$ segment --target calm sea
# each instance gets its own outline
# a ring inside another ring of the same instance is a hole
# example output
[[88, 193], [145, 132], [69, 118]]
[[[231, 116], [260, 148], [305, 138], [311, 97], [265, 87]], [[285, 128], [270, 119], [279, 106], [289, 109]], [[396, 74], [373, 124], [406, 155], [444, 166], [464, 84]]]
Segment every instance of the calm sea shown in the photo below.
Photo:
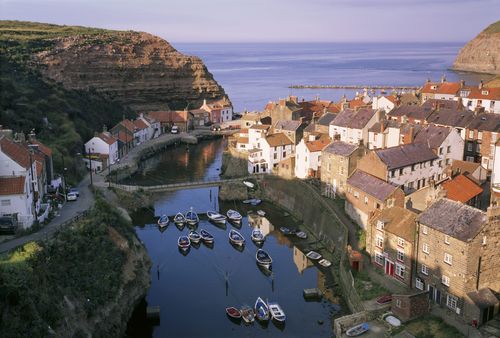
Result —
[[288, 89], [289, 84], [381, 85], [399, 85], [420, 86], [429, 78], [437, 82], [444, 73], [449, 81], [456, 81], [462, 77], [469, 83], [480, 81], [478, 75], [453, 72], [449, 70], [459, 50], [464, 45], [460, 43], [354, 43], [273, 44], [269, 43], [235, 44], [178, 43], [173, 46], [185, 54], [200, 56], [217, 81], [224, 87], [235, 107], [235, 111], [252, 110], [262, 110], [267, 101], [293, 95], [310, 99], [319, 94], [322, 99], [338, 100], [344, 93], [351, 97], [355, 91], [318, 89]]

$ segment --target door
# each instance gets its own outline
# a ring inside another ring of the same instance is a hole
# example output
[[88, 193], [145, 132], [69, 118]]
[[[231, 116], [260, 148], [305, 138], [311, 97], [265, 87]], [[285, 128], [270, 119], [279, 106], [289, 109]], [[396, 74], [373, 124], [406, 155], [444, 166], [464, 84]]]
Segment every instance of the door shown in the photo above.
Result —
[[385, 274], [392, 276], [394, 275], [394, 263], [391, 261], [387, 259], [385, 261]]
[[441, 295], [441, 291], [440, 290], [436, 288], [435, 291], [435, 297], [434, 301], [438, 304], [440, 304]]
[[428, 285], [428, 292], [429, 290], [428, 296], [430, 300], [433, 300], [434, 296], [434, 287], [430, 285]]

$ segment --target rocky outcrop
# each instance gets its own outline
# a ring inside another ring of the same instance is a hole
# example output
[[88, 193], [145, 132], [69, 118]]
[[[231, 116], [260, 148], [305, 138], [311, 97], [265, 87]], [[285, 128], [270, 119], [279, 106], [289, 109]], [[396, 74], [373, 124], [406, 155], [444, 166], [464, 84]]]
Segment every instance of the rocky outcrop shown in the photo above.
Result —
[[461, 49], [459, 54], [454, 63], [453, 68], [455, 70], [468, 71], [481, 73], [500, 74], [500, 21], [498, 21], [491, 25], [483, 31], [475, 38], [469, 42]]
[[165, 40], [147, 33], [133, 32], [104, 31], [99, 34], [89, 35], [84, 34], [54, 38], [51, 48], [35, 54], [32, 59], [32, 63], [45, 77], [61, 83], [68, 89], [94, 90], [106, 94], [111, 98], [136, 111], [164, 110], [170, 108], [185, 108], [189, 103], [193, 106], [199, 104], [206, 98], [218, 98], [224, 96], [224, 90], [218, 84], [201, 60], [197, 57], [184, 55], [176, 50]]

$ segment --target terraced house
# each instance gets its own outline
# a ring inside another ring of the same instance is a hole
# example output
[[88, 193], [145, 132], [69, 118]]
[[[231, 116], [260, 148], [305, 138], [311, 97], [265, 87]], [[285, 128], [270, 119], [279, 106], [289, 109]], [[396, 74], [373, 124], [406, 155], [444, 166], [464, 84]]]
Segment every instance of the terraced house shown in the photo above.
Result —
[[440, 199], [417, 217], [417, 230], [418, 236], [417, 245], [415, 287], [421, 290], [428, 290], [430, 299], [436, 304], [448, 308], [469, 323], [475, 319], [480, 325], [492, 318], [498, 311], [499, 301], [493, 294], [500, 292], [500, 279], [498, 273], [500, 269], [500, 245], [497, 240], [500, 236], [500, 211], [496, 208], [489, 208], [487, 213], [464, 204], [446, 199]]

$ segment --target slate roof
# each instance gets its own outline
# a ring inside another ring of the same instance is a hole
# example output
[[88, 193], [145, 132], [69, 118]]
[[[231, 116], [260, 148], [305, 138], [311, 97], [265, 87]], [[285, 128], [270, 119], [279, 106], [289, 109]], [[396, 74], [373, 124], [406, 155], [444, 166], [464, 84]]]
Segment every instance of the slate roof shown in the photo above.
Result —
[[406, 117], [418, 120], [424, 120], [431, 114], [433, 110], [431, 107], [414, 105], [401, 105], [403, 106], [396, 107], [389, 112], [387, 116], [394, 117], [401, 117], [406, 116]]
[[328, 112], [324, 114], [315, 122], [320, 125], [327, 126], [336, 118], [337, 114], [331, 113], [332, 112]]
[[275, 147], [289, 145], [293, 145], [293, 143], [285, 134], [281, 133], [275, 133], [277, 134], [272, 134], [267, 136], [266, 139], [267, 143], [272, 147]]
[[428, 99], [420, 106], [433, 109], [448, 109], [459, 110], [464, 109], [462, 105], [461, 100], [453, 100], [433, 99]]
[[467, 173], [471, 174], [475, 172], [481, 165], [482, 164], [474, 162], [459, 160], [453, 160], [451, 166], [451, 170], [454, 172], [458, 171], [463, 174]]
[[374, 115], [377, 111], [370, 108], [360, 108], [356, 111], [351, 109], [346, 109], [342, 112], [338, 114], [335, 118], [330, 124], [336, 126], [356, 129], [360, 129], [364, 128], [369, 121]]
[[415, 239], [415, 235], [416, 227], [415, 221], [417, 214], [407, 209], [400, 207], [394, 206], [394, 207], [382, 209], [377, 211], [371, 220], [372, 224], [376, 224], [379, 220], [384, 222], [384, 230], [404, 239], [409, 242], [413, 243]]
[[374, 197], [380, 201], [385, 201], [398, 187], [384, 181], [374, 176], [368, 174], [360, 170], [356, 170], [347, 180], [347, 184], [348, 184]]
[[379, 157], [382, 162], [386, 164], [389, 170], [405, 167], [415, 164], [436, 159], [438, 157], [427, 145], [421, 144], [413, 144], [409, 144], [381, 149], [374, 150], [375, 154]]
[[481, 131], [500, 132], [500, 114], [490, 113], [484, 113], [476, 116], [472, 121], [467, 127], [469, 129]]
[[429, 125], [418, 132], [415, 137], [413, 141], [416, 144], [421, 144], [428, 145], [432, 149], [436, 149], [440, 147], [444, 141], [448, 136], [454, 129], [448, 127], [432, 125]]
[[489, 288], [484, 288], [477, 291], [475, 291], [467, 293], [467, 296], [481, 309], [489, 308], [491, 306], [496, 306], [500, 301], [495, 295]]
[[474, 238], [479, 232], [488, 219], [485, 213], [478, 209], [471, 207], [460, 202], [453, 201], [449, 199], [444, 198], [437, 201], [417, 217], [417, 221], [440, 232], [465, 242]]
[[340, 141], [337, 141], [330, 143], [327, 147], [323, 149], [323, 151], [329, 153], [342, 156], [348, 156], [352, 154], [358, 147], [359, 146]]
[[275, 125], [276, 130], [277, 129], [281, 129], [289, 131], [296, 131], [302, 124], [302, 122], [301, 121], [293, 120], [278, 120]]
[[443, 183], [441, 187], [446, 190], [448, 199], [460, 202], [465, 203], [482, 193], [483, 189], [470, 179], [462, 174], [455, 176], [452, 180], [449, 180]]
[[433, 112], [426, 118], [426, 122], [430, 123], [463, 128], [467, 127], [474, 118], [474, 112], [467, 110], [444, 109], [440, 109]]
[[15, 195], [24, 194], [24, 189], [26, 177], [22, 176], [18, 176], [14, 177], [0, 177], [0, 195], [4, 196], [9, 195]]

